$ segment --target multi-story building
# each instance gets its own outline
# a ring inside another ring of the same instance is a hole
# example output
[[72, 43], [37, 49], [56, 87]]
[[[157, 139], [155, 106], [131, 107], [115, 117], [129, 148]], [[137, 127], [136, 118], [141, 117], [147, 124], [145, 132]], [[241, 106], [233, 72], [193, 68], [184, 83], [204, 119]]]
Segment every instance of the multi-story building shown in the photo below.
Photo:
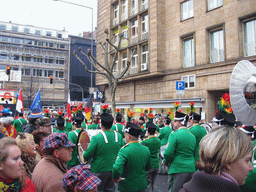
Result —
[[[131, 60], [131, 66], [123, 81], [119, 83], [116, 95], [117, 107], [124, 108], [130, 107], [136, 111], [142, 111], [146, 108], [150, 107], [154, 107], [154, 113], [164, 113], [174, 108], [174, 102], [180, 100], [182, 109], [185, 113], [189, 107], [189, 102], [194, 101], [197, 112], [201, 112], [204, 118], [209, 122], [213, 117], [218, 108], [217, 102], [223, 93], [229, 91], [229, 84], [232, 71], [237, 62], [243, 59], [249, 60], [255, 64], [256, 60], [256, 1], [252, 0], [231, 0], [227, 1], [219, 0], [131, 0], [109, 0], [103, 1], [99, 0], [98, 7], [98, 26], [97, 41], [103, 42], [106, 37], [104, 33], [105, 29], [110, 30], [115, 44], [118, 39], [118, 34], [122, 33], [127, 39], [121, 42], [122, 51], [119, 53], [115, 69], [118, 74], [124, 68], [133, 51], [136, 52]], [[185, 81], [185, 94], [181, 96], [176, 93], [176, 81]], [[103, 78], [97, 75], [96, 82], [97, 85], [107, 85], [107, 81]], [[97, 49], [97, 60], [103, 64], [102, 49]], [[106, 88], [106, 102], [110, 102], [108, 86]], [[114, 56], [109, 56], [112, 61]]]
[[[40, 87], [41, 93], [41, 99], [42, 105], [60, 105], [66, 102], [67, 98], [69, 77], [69, 48], [70, 44], [67, 31], [65, 31], [43, 28], [28, 25], [24, 25], [4, 22], [0, 22], [0, 68], [5, 70], [7, 66], [11, 66], [11, 75], [21, 74], [21, 78], [11, 81], [7, 81], [3, 83], [4, 88], [17, 90], [21, 88], [23, 90], [24, 104], [28, 108], [33, 100], [35, 94]], [[53, 76], [53, 83], [50, 85], [50, 76]]]

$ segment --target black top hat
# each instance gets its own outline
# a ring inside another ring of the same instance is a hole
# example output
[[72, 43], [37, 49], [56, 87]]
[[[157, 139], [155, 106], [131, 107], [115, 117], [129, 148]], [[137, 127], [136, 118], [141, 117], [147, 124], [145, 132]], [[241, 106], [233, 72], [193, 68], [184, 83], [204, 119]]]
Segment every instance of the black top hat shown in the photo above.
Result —
[[194, 112], [190, 112], [189, 115], [189, 119], [191, 119], [199, 121], [201, 120], [201, 115], [198, 114]]
[[220, 110], [216, 113], [216, 117], [214, 117], [212, 121], [218, 123], [220, 125], [227, 125], [231, 127], [233, 127], [235, 125], [236, 121], [235, 121], [236, 119], [234, 114], [232, 113], [227, 113], [226, 111]]
[[64, 127], [65, 123], [65, 121], [63, 117], [64, 116], [59, 116], [57, 119], [57, 123], [58, 127]]
[[111, 117], [113, 116], [107, 113], [103, 113], [100, 115], [101, 121], [101, 123], [105, 128], [110, 129], [112, 127], [114, 119], [115, 118]]
[[240, 128], [241, 131], [248, 135], [251, 135], [252, 137], [252, 139], [254, 139], [255, 129], [254, 130], [253, 126], [247, 126], [243, 125], [242, 128]]
[[181, 112], [177, 111], [175, 113], [174, 121], [181, 121], [185, 120], [185, 119], [187, 115]]
[[128, 122], [126, 126], [125, 133], [127, 133], [135, 137], [138, 137], [139, 136], [141, 132], [141, 128], [135, 124], [130, 122]]
[[81, 125], [81, 124], [83, 120], [83, 119], [78, 116], [76, 116], [72, 118], [73, 122], [72, 123], [76, 125]]
[[156, 127], [157, 128], [155, 124], [150, 122], [146, 123], [146, 129], [147, 131], [152, 132], [156, 131]]

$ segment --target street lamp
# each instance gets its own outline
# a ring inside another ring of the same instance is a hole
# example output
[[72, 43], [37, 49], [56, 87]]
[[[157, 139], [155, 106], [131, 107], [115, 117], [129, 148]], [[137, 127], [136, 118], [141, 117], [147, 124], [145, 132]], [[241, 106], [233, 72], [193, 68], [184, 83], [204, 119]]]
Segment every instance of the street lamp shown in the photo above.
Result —
[[[55, 0], [53, 1], [58, 1], [74, 5], [86, 8], [91, 9], [92, 13], [92, 25], [91, 40], [91, 53], [93, 56], [93, 8], [88, 6], [78, 4], [62, 0]], [[92, 72], [91, 74], [91, 88], [92, 86]], [[92, 70], [92, 63], [91, 65], [91, 72]], [[82, 99], [83, 101], [83, 96]]]

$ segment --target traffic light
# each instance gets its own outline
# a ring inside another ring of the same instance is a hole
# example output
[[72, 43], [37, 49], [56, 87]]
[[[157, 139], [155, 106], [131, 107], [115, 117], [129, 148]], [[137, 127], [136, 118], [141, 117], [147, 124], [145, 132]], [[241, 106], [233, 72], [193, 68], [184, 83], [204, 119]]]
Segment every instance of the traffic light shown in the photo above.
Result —
[[51, 74], [50, 79], [50, 84], [53, 84], [53, 76]]
[[6, 70], [6, 74], [9, 75], [10, 75], [10, 66], [7, 66]]

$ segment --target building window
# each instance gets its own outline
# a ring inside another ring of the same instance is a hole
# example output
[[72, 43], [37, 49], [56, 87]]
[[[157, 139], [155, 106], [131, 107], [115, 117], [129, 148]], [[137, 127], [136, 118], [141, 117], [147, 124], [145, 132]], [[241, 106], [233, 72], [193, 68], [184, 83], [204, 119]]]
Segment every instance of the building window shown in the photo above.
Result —
[[119, 32], [117, 28], [116, 30], [114, 30], [113, 44], [117, 46], [118, 44], [118, 34]]
[[49, 63], [53, 63], [53, 61], [54, 61], [52, 57], [49, 58]]
[[141, 0], [141, 11], [148, 9], [148, 0]]
[[185, 68], [189, 67], [193, 67], [195, 65], [194, 60], [194, 41], [193, 36], [192, 38], [188, 38], [183, 40], [183, 57], [184, 55], [183, 62], [183, 67]]
[[249, 21], [245, 23], [244, 24], [244, 54], [245, 56], [249, 56], [256, 55], [256, 20], [251, 20], [253, 21]]
[[18, 32], [18, 27], [14, 26], [12, 26], [12, 31], [14, 32]]
[[0, 30], [5, 31], [6, 30], [6, 26], [4, 25], [0, 25]]
[[142, 47], [142, 58], [141, 56], [142, 60], [141, 63], [143, 64], [147, 64], [148, 62], [148, 44], [144, 45]]
[[41, 31], [39, 30], [35, 30], [35, 35], [41, 35]]
[[47, 31], [46, 34], [46, 36], [51, 36], [51, 32], [49, 31]]
[[127, 25], [123, 25], [122, 29], [123, 27], [123, 38], [128, 38], [128, 29]]
[[132, 23], [131, 31], [132, 37], [136, 37], [138, 34], [138, 20], [133, 20]]
[[125, 53], [122, 53], [122, 69], [124, 69], [127, 65], [127, 52], [123, 52]]
[[30, 76], [30, 74], [31, 70], [28, 68], [23, 68], [22, 71], [22, 75], [25, 76]]
[[216, 8], [221, 7], [223, 4], [223, 0], [208, 0], [208, 11], [209, 11]]
[[221, 28], [221, 30], [210, 32], [210, 62], [212, 63], [224, 61], [224, 42], [223, 31]]
[[134, 68], [138, 67], [138, 57], [137, 48], [133, 49], [131, 51], [133, 54], [132, 60], [131, 61], [131, 65], [132, 63], [131, 67]]
[[41, 77], [42, 75], [42, 70], [40, 69], [33, 69], [33, 76], [36, 76]]
[[182, 16], [182, 20], [185, 20], [194, 16], [193, 4], [193, 0], [189, 0], [187, 1], [186, 1], [181, 4]]
[[117, 72], [118, 70], [118, 60], [116, 60], [114, 64], [113, 71], [113, 72]]
[[142, 33], [144, 33], [148, 32], [148, 15], [144, 15], [143, 17], [142, 15]]
[[64, 44], [60, 44], [60, 48], [65, 48], [65, 45]]
[[44, 73], [44, 77], [48, 77], [53, 76], [53, 71], [51, 70], [45, 70]]
[[18, 54], [14, 54], [13, 56], [13, 60], [14, 60], [18, 61], [20, 57], [20, 55]]
[[1, 40], [5, 42], [8, 42], [8, 37], [2, 36], [0, 36]]
[[58, 78], [63, 79], [64, 77], [64, 72], [62, 71], [55, 71], [55, 77]]
[[8, 58], [6, 53], [1, 53], [0, 55], [0, 59], [4, 60], [8, 60], [6, 59]]
[[185, 88], [195, 88], [195, 75], [187, 75], [189, 76], [184, 76], [182, 77], [182, 81], [186, 82], [185, 83]]
[[131, 3], [131, 14], [133, 15], [137, 13], [138, 11], [138, 0], [132, 0]]
[[58, 33], [60, 34], [57, 34], [57, 36], [58, 38], [62, 38], [62, 34]]
[[122, 20], [125, 20], [127, 17], [127, 12], [128, 8], [127, 4], [127, 0], [122, 0]]
[[15, 43], [21, 43], [22, 39], [16, 38], [12, 38], [12, 42]]
[[60, 64], [65, 64], [64, 59], [65, 58], [60, 58], [59, 63]]
[[[118, 21], [119, 13], [119, 4], [118, 3], [114, 5], [114, 19]], [[115, 24], [117, 24], [116, 22]]]
[[24, 33], [28, 34], [29, 32], [29, 28], [24, 28]]

